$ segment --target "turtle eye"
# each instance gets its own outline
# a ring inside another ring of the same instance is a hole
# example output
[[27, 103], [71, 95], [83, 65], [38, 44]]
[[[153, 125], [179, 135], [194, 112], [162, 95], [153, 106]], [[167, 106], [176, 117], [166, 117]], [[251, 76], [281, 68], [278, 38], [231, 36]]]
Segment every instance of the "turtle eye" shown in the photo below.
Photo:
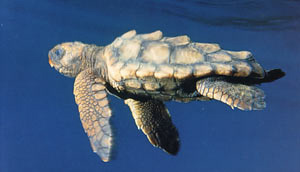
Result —
[[63, 55], [64, 51], [63, 50], [59, 48], [60, 49], [55, 50], [55, 52], [54, 52], [57, 57], [59, 58], [60, 56], [60, 59]]
[[49, 55], [49, 56], [52, 60], [57, 61], [59, 60], [64, 56], [65, 52], [62, 48], [58, 48], [55, 50], [50, 52]]

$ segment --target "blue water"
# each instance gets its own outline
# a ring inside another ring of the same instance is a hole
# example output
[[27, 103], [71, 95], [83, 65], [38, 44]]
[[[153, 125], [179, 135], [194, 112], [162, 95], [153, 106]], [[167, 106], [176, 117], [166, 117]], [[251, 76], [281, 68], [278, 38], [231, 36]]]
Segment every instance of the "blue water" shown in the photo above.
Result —
[[[300, 1], [294, 0], [173, 0], [152, 1], [148, 0], [104, 0], [100, 1], [62, 0], [1, 0], [0, 5], [0, 75], [0, 172], [8, 172], [31, 171], [29, 172], [122, 171], [142, 172], [165, 171], [179, 172], [184, 171], [233, 172], [300, 172], [300, 166], [300, 58]], [[167, 104], [173, 120], [179, 131], [181, 140], [181, 148], [178, 156], [171, 156], [152, 146], [141, 132], [137, 130], [128, 107], [119, 99], [111, 97], [114, 116], [113, 121], [116, 132], [116, 143], [117, 151], [115, 160], [104, 164], [97, 155], [92, 152], [88, 138], [82, 128], [72, 91], [74, 79], [64, 77], [49, 66], [47, 54], [49, 49], [58, 43], [75, 40], [102, 45], [109, 44], [114, 38], [131, 29], [135, 29], [140, 33], [152, 32], [158, 29], [162, 30], [166, 36], [173, 36], [187, 34], [195, 41], [200, 42], [219, 43], [223, 49], [251, 51], [259, 62], [267, 69], [281, 68], [288, 74], [283, 78], [273, 83], [261, 85], [265, 91], [267, 104], [266, 110], [246, 112], [232, 109], [228, 106], [215, 101], [205, 102], [192, 102], [187, 104], [171, 102]]]

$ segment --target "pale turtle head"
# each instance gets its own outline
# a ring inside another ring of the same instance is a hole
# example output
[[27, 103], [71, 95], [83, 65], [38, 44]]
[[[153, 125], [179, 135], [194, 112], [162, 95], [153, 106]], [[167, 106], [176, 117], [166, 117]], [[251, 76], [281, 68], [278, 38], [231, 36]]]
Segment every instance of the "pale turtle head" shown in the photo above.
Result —
[[75, 77], [82, 69], [82, 52], [86, 44], [84, 44], [80, 42], [66, 42], [68, 43], [64, 43], [56, 45], [55, 47], [50, 50], [48, 55], [49, 57], [49, 63], [51, 67], [53, 67], [62, 74], [69, 77]]

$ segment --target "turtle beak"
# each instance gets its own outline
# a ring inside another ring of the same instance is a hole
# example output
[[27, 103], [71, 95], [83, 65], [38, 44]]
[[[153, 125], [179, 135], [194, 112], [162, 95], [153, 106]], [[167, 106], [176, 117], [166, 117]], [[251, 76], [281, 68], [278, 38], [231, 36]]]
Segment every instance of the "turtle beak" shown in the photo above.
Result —
[[50, 56], [48, 56], [49, 58], [49, 63], [52, 68], [54, 66], [52, 61], [51, 60]]

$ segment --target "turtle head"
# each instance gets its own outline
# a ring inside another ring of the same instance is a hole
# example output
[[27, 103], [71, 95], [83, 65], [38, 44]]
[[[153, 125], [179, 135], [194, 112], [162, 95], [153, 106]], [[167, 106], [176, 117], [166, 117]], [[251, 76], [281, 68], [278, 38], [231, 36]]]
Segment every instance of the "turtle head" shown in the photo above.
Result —
[[48, 55], [49, 57], [49, 63], [51, 67], [53, 67], [62, 74], [69, 77], [75, 77], [82, 69], [82, 52], [86, 44], [84, 44], [80, 42], [66, 42], [68, 43], [64, 43], [56, 45], [55, 47], [50, 50]]

